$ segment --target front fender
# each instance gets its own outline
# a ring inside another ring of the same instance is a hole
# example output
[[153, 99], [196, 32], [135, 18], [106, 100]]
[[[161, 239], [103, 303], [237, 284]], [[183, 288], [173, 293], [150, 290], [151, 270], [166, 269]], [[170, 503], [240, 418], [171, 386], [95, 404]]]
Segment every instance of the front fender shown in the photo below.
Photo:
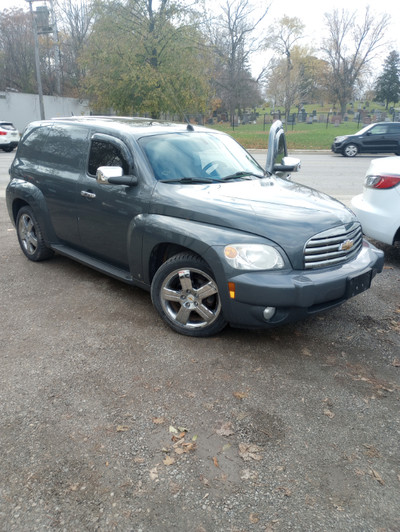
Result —
[[57, 240], [44, 196], [40, 189], [33, 184], [26, 181], [14, 178], [9, 183], [6, 189], [6, 200], [8, 212], [12, 223], [15, 225], [18, 212], [22, 205], [27, 205], [31, 207], [40, 226], [41, 231], [46, 244], [50, 244], [56, 242]]
[[[142, 261], [140, 266], [137, 262], [132, 263], [133, 267], [132, 273], [135, 278], [140, 270], [141, 274], [138, 276], [143, 283], [150, 285], [151, 281], [149, 264], [155, 248], [161, 245], [175, 245], [189, 250], [204, 258], [207, 262], [212, 256], [212, 262], [210, 266], [216, 276], [220, 277], [223, 270], [216, 253], [209, 253], [210, 248], [226, 245], [233, 242], [260, 242], [260, 237], [244, 232], [190, 220], [155, 214], [147, 214], [136, 217], [131, 229], [132, 234], [130, 239], [132, 250], [138, 249], [142, 241]], [[135, 260], [133, 252], [130, 256]]]

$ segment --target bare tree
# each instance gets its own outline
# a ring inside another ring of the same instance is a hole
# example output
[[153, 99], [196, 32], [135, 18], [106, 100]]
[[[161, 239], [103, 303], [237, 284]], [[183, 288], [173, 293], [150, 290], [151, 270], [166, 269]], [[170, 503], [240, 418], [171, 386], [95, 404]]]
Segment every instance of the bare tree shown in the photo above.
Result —
[[57, 13], [60, 26], [60, 42], [62, 66], [62, 72], [64, 88], [64, 93], [70, 94], [76, 96], [79, 91], [82, 80], [85, 76], [85, 69], [80, 63], [80, 58], [86, 44], [92, 26], [94, 15], [93, 4], [92, 0], [57, 0]]
[[216, 54], [214, 82], [216, 93], [225, 102], [232, 120], [236, 109], [240, 108], [250, 93], [255, 94], [254, 88], [255, 83], [250, 74], [249, 61], [251, 54], [260, 49], [261, 43], [260, 38], [256, 34], [256, 30], [268, 14], [269, 4], [261, 12], [248, 0], [227, 0], [222, 7], [222, 13], [212, 21], [210, 29], [211, 40]]
[[0, 66], [1, 70], [0, 83], [0, 89], [12, 89], [23, 92], [32, 92], [36, 91], [36, 86], [33, 36], [31, 20], [29, 13], [19, 10], [6, 10], [0, 13]]
[[362, 16], [359, 11], [349, 12], [345, 10], [340, 11], [336, 9], [325, 15], [328, 37], [324, 39], [322, 49], [330, 67], [330, 71], [326, 82], [334, 99], [339, 102], [342, 116], [345, 114], [347, 104], [352, 99], [354, 90], [362, 75], [368, 70], [370, 62], [384, 45], [385, 31], [389, 24], [390, 17], [387, 13], [379, 16], [373, 16], [368, 6]]
[[291, 107], [294, 103], [298, 91], [297, 87], [298, 83], [298, 76], [295, 83], [292, 78], [293, 63], [291, 57], [293, 48], [297, 42], [303, 37], [304, 25], [299, 18], [284, 16], [278, 21], [277, 28], [273, 33], [269, 35], [264, 44], [265, 48], [271, 48], [279, 54], [286, 56], [286, 65], [283, 78], [284, 88], [284, 98], [285, 118], [287, 124]]

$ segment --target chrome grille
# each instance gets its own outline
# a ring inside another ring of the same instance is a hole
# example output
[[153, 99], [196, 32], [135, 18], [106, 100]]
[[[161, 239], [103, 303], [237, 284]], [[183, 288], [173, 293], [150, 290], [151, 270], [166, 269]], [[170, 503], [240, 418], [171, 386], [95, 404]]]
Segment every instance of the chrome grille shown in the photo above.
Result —
[[312, 269], [326, 267], [344, 263], [357, 255], [362, 247], [362, 230], [359, 222], [341, 226], [320, 233], [311, 238], [306, 244], [304, 254], [304, 265], [305, 269]]

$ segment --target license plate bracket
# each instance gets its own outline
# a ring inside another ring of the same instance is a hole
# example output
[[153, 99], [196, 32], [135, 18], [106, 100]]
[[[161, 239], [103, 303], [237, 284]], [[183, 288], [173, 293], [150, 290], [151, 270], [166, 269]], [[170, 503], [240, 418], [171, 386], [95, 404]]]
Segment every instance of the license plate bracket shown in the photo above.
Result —
[[353, 297], [365, 291], [370, 288], [371, 284], [372, 276], [372, 271], [368, 271], [360, 275], [350, 278], [348, 278], [347, 282], [346, 293], [346, 297], [349, 298]]

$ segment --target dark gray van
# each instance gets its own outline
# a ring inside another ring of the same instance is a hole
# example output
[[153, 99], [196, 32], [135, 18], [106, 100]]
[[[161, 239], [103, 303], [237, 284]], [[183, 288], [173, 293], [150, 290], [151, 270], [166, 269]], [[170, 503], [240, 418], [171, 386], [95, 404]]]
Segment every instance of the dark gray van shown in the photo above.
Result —
[[325, 195], [284, 178], [299, 168], [299, 162], [287, 156], [285, 136], [280, 121], [271, 127], [266, 170], [228, 135], [197, 126], [167, 123], [146, 119], [84, 117], [43, 121], [30, 124], [24, 132], [10, 170], [11, 178], [6, 193], [9, 215], [16, 227], [21, 249], [30, 260], [39, 261], [60, 253], [127, 283], [149, 290], [155, 307], [163, 320], [177, 332], [193, 336], [207, 336], [221, 331], [227, 325], [248, 328], [266, 328], [290, 322], [333, 307], [369, 288], [372, 278], [383, 269], [383, 253], [364, 240], [360, 224], [349, 209]]

